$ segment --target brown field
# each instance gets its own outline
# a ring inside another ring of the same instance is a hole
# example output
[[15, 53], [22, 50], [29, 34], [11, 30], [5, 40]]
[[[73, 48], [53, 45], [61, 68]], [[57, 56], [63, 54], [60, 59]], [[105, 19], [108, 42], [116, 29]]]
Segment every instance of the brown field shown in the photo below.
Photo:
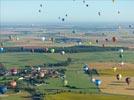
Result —
[[[123, 67], [120, 67], [118, 64], [114, 63], [92, 63], [90, 64], [91, 68], [95, 68], [99, 71], [100, 75], [101, 76], [93, 76], [96, 78], [102, 80], [102, 85], [101, 83], [100, 88], [103, 93], [117, 94], [126, 95], [134, 95], [134, 64], [130, 63], [126, 63]], [[126, 81], [125, 83], [125, 78], [129, 76], [131, 76], [131, 80], [132, 80], [130, 84], [131, 85], [127, 85]], [[122, 79], [118, 81], [116, 78], [116, 74], [119, 73], [123, 74], [122, 75]], [[113, 67], [116, 66], [118, 68], [116, 72], [113, 72], [112, 67]], [[101, 72], [102, 70], [103, 72], [106, 71], [104, 75], [104, 72], [102, 75]], [[106, 74], [109, 73], [111, 74]]]

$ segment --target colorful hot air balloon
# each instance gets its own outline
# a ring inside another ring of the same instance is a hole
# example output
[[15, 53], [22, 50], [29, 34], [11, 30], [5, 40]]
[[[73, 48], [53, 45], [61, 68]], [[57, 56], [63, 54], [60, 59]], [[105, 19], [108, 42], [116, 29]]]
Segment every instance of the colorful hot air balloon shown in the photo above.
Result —
[[131, 80], [130, 76], [129, 78], [128, 76], [125, 80], [128, 85], [130, 84]]
[[121, 80], [122, 79], [122, 75], [121, 74], [117, 74], [116, 77], [117, 80]]
[[98, 87], [102, 82], [102, 81], [97, 79], [96, 81], [95, 79], [95, 83]]
[[7, 91], [7, 87], [5, 86], [0, 86], [0, 92], [1, 94], [5, 94]]

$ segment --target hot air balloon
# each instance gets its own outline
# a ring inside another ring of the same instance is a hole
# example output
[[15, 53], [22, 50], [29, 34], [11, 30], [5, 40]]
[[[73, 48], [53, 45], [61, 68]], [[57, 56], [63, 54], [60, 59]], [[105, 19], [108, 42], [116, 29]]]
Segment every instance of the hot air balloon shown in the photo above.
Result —
[[101, 12], [98, 12], [99, 17], [101, 14]]
[[40, 72], [39, 75], [42, 79], [45, 75], [45, 73], [44, 72]]
[[61, 55], [64, 55], [65, 53], [65, 51], [61, 51]]
[[78, 42], [78, 45], [82, 45], [82, 42]]
[[2, 46], [0, 49], [0, 52], [3, 52], [4, 50], [4, 48]]
[[45, 52], [48, 52], [49, 49], [47, 48], [45, 48]]
[[65, 21], [65, 18], [62, 18], [62, 21]]
[[37, 71], [40, 71], [42, 69], [39, 67], [38, 66]]
[[76, 33], [74, 29], [72, 32], [72, 33]]
[[129, 29], [130, 28], [133, 26], [129, 25]]
[[116, 40], [116, 37], [112, 37], [112, 41], [115, 42], [116, 42], [117, 38]]
[[97, 79], [96, 81], [95, 79], [95, 83], [98, 87], [102, 82], [102, 81]]
[[51, 49], [51, 53], [54, 53], [55, 51], [55, 49]]
[[86, 72], [89, 70], [89, 67], [86, 63], [83, 67], [83, 71]]
[[92, 42], [89, 42], [89, 45], [92, 45]]
[[58, 19], [61, 19], [61, 17], [58, 17]]
[[18, 69], [15, 68], [11, 69], [11, 73], [12, 75], [16, 75], [17, 74], [17, 70]]
[[83, 3], [85, 3], [85, 0], [83, 0]]
[[0, 86], [0, 92], [1, 94], [5, 94], [7, 91], [7, 87], [5, 86]]
[[125, 51], [123, 49], [119, 49], [119, 52], [122, 53]]
[[40, 3], [40, 7], [43, 7], [42, 3], [41, 5]]
[[113, 4], [115, 1], [116, 0], [112, 0]]
[[120, 11], [118, 11], [118, 14], [120, 14]]
[[108, 39], [106, 37], [105, 41], [108, 42]]
[[123, 58], [123, 54], [120, 53], [119, 56], [121, 58]]
[[17, 85], [16, 80], [15, 82], [14, 80], [10, 82], [10, 86], [13, 88], [15, 88]]
[[117, 74], [116, 77], [117, 80], [121, 80], [122, 79], [122, 75], [121, 74]]
[[95, 82], [95, 78], [92, 78], [92, 82], [94, 83]]
[[87, 7], [90, 5], [86, 4], [86, 8]]
[[128, 85], [130, 84], [131, 80], [130, 76], [129, 78], [128, 76], [125, 80]]
[[102, 44], [102, 47], [105, 47], [105, 44]]
[[64, 80], [64, 86], [67, 86], [68, 85], [68, 81], [66, 80]]
[[117, 71], [117, 67], [113, 67], [113, 71], [116, 72]]
[[46, 41], [44, 40], [47, 38], [43, 37], [41, 39], [42, 41]]
[[41, 13], [41, 10], [39, 8], [38, 12]]
[[122, 61], [123, 62], [119, 63], [120, 66], [124, 66], [124, 62]]
[[99, 41], [100, 40], [96, 40], [97, 45]]

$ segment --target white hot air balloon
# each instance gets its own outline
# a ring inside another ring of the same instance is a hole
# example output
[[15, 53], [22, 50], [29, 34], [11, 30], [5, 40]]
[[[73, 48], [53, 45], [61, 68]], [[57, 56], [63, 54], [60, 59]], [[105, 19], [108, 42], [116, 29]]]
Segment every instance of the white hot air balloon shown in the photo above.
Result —
[[42, 41], [46, 41], [44, 40], [47, 38], [43, 37], [41, 39]]

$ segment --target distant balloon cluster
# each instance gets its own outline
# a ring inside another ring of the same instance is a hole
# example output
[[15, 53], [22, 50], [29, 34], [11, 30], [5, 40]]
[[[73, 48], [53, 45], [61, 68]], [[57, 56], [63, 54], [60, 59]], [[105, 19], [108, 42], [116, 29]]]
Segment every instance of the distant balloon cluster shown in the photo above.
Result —
[[[67, 19], [65, 18], [68, 17], [68, 14], [64, 14], [66, 15], [61, 17], [62, 16], [60, 16], [57, 18], [63, 22]], [[38, 12], [41, 13], [43, 9], [43, 6], [45, 5], [41, 4], [40, 3]], [[84, 7], [89, 7], [89, 5], [86, 1], [88, 0], [82, 0], [82, 3], [86, 6]], [[97, 12], [99, 17], [100, 15], [101, 17], [101, 12], [100, 11]], [[115, 0], [112, 0], [113, 3], [115, 3]], [[119, 9], [117, 13], [120, 14], [120, 13]], [[72, 0], [75, 2], [77, 0]]]

